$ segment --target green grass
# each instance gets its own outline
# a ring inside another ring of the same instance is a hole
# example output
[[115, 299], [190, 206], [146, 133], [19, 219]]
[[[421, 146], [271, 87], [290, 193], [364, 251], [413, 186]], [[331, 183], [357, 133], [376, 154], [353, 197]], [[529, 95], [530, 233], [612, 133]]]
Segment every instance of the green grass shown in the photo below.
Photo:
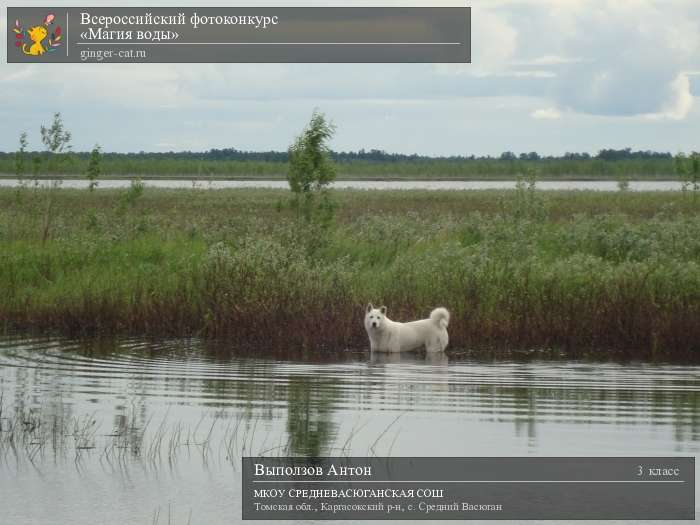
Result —
[[[376, 161], [358, 160], [337, 162], [338, 177], [342, 179], [453, 180], [511, 180], [530, 169], [536, 170], [542, 180], [615, 180], [620, 177], [639, 179], [678, 180], [673, 159], [639, 159], [605, 160], [592, 158], [583, 160], [556, 159], [532, 161], [505, 161], [497, 159], [422, 159], [410, 161]], [[285, 179], [288, 169], [287, 162], [256, 160], [227, 160], [132, 157], [128, 155], [106, 154], [101, 162], [102, 177], [125, 178], [132, 177], [178, 179]], [[88, 167], [88, 155], [70, 156], [57, 166], [51, 167], [46, 161], [38, 165], [36, 175], [31, 160], [38, 154], [29, 154], [25, 176], [51, 177], [58, 176], [84, 177]], [[11, 155], [5, 154], [0, 160], [0, 177], [15, 177], [15, 161]]]
[[286, 204], [290, 193], [280, 190], [148, 190], [135, 199], [124, 198], [126, 190], [54, 190], [49, 235], [44, 239], [48, 190], [0, 189], [0, 323], [7, 331], [24, 330], [82, 335], [100, 334], [189, 335], [226, 339], [237, 346], [326, 348], [330, 351], [367, 347], [362, 320], [365, 303], [387, 304], [390, 317], [400, 321], [426, 316], [432, 307], [444, 304], [453, 314], [450, 327], [451, 349], [559, 348], [571, 355], [612, 355], [648, 359], [696, 359], [700, 340], [700, 209], [692, 193], [629, 193], [506, 191], [454, 192], [402, 191], [336, 191], [337, 221], [328, 232], [300, 224]]

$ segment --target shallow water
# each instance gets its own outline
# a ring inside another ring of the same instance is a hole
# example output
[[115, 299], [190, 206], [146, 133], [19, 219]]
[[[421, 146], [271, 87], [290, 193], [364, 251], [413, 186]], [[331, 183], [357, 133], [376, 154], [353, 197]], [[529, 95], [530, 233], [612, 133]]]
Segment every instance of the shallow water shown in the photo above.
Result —
[[[511, 189], [515, 188], [515, 181], [481, 180], [460, 181], [442, 180], [429, 181], [425, 180], [386, 181], [380, 180], [359, 181], [338, 181], [332, 184], [334, 189], [399, 190], [468, 190]], [[204, 181], [159, 179], [161, 180], [144, 180], [144, 185], [156, 188], [168, 188], [172, 189], [183, 188], [217, 189], [232, 188], [269, 188], [288, 189], [287, 180], [216, 180], [208, 182]], [[593, 181], [571, 180], [569, 181], [538, 181], [537, 188], [543, 190], [581, 190], [618, 191], [618, 183], [614, 181]], [[680, 191], [683, 183], [676, 181], [641, 180], [629, 182], [629, 191]], [[119, 180], [100, 179], [98, 188], [126, 188], [131, 184], [130, 180], [123, 179]], [[88, 188], [88, 181], [84, 179], [66, 179], [61, 181], [61, 187], [79, 189]], [[18, 179], [0, 179], [0, 187], [13, 187], [18, 185]], [[51, 180], [42, 180], [41, 185], [51, 185]]]
[[[66, 340], [0, 339], [0, 390], [2, 397], [0, 444], [0, 488], [4, 524], [97, 523], [174, 523], [232, 523], [240, 521], [240, 456], [262, 453], [269, 455], [516, 456], [698, 456], [700, 449], [700, 366], [625, 364], [564, 361], [477, 361], [449, 355], [427, 358], [419, 353], [378, 359], [360, 351], [290, 360], [266, 355], [236, 355], [227, 345], [178, 340], [153, 343], [135, 340], [87, 345]], [[8, 426], [17, 421], [70, 421], [58, 438], [51, 431], [13, 448], [7, 445]]]

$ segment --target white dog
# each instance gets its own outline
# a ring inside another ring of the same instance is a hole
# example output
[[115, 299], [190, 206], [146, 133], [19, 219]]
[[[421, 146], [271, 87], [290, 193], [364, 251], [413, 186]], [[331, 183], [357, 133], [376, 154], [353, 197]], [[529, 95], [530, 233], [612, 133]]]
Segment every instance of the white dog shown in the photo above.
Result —
[[370, 303], [367, 307], [364, 322], [370, 341], [371, 351], [376, 352], [397, 352], [415, 350], [425, 346], [426, 352], [442, 352], [448, 344], [448, 334], [446, 329], [449, 322], [449, 312], [442, 306], [431, 311], [430, 318], [406, 323], [395, 322], [386, 317], [387, 307], [376, 308]]

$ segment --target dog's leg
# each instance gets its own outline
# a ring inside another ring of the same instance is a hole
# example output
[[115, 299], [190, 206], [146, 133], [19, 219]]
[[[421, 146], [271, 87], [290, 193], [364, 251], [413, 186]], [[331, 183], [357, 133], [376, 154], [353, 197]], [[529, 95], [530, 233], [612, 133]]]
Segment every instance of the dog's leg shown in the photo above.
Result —
[[426, 351], [430, 353], [435, 352], [440, 352], [444, 351], [447, 345], [447, 338], [446, 334], [441, 334], [437, 336], [426, 341]]

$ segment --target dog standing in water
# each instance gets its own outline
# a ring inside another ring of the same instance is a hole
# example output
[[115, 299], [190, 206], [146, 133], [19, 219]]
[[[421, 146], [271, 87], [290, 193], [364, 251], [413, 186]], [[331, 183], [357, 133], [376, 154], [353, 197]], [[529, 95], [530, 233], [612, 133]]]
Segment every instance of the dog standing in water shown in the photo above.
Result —
[[432, 311], [429, 318], [405, 323], [395, 322], [386, 317], [387, 307], [376, 308], [370, 303], [367, 307], [364, 322], [365, 328], [369, 337], [372, 352], [398, 352], [415, 350], [425, 346], [426, 352], [443, 352], [449, 343], [447, 328], [449, 321], [449, 313], [446, 308], [442, 307], [437, 308]]

